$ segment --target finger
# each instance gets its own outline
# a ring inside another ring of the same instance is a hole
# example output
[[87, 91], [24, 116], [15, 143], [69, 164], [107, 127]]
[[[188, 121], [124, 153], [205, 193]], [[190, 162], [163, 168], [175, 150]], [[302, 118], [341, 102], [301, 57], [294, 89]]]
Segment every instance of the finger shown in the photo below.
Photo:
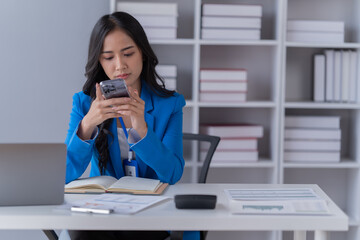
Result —
[[132, 98], [141, 103], [145, 103], [140, 97], [140, 95], [137, 89], [134, 89], [130, 87], [130, 88], [132, 91], [130, 93]]
[[96, 99], [100, 100], [104, 100], [105, 99], [102, 94], [101, 92], [99, 83], [96, 83]]

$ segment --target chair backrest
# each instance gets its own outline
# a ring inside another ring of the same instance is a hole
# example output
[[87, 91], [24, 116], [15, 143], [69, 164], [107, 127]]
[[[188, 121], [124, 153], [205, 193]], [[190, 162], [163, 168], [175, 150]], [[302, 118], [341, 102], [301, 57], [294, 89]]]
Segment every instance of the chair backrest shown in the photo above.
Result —
[[221, 137], [208, 135], [203, 134], [183, 133], [183, 139], [186, 140], [198, 141], [199, 143], [204, 142], [209, 142], [210, 146], [207, 151], [205, 159], [203, 163], [198, 181], [198, 183], [205, 183], [206, 181], [209, 168], [212, 158], [219, 143]]

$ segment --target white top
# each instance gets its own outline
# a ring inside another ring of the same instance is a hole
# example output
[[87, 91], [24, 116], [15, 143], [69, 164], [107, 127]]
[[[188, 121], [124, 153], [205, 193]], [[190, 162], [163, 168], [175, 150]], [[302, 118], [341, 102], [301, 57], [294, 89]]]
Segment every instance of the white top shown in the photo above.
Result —
[[[120, 147], [121, 157], [122, 160], [127, 159], [128, 159], [128, 155], [129, 149], [130, 147], [125, 134], [123, 129], [121, 128], [117, 128], [118, 138]], [[129, 128], [127, 128], [126, 129], [129, 133]]]

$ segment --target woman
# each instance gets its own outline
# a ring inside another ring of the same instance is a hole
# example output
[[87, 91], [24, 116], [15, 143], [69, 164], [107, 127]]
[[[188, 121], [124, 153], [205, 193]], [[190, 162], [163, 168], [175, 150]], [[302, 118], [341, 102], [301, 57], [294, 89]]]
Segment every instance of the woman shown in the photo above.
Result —
[[[75, 94], [73, 98], [73, 104], [68, 132], [66, 140], [67, 150], [66, 183], [79, 178], [91, 162], [90, 176], [109, 175], [119, 178], [125, 175], [126, 170], [123, 165], [130, 153], [135, 152], [135, 160], [139, 177], [158, 179], [163, 182], [174, 184], [181, 178], [184, 166], [182, 142], [182, 109], [185, 104], [183, 96], [175, 92], [165, 89], [164, 84], [159, 85], [156, 80], [158, 76], [155, 70], [158, 60], [151, 48], [143, 29], [136, 19], [124, 12], [117, 12], [110, 15], [106, 15], [99, 19], [92, 32], [90, 40], [86, 73], [87, 80], [83, 87], [83, 91]], [[99, 85], [102, 80], [124, 78], [130, 94], [130, 98], [119, 98], [105, 99], [101, 93]], [[130, 232], [107, 233], [109, 237], [117, 236], [113, 239], [141, 239], [142, 233], [131, 232], [129, 237], [124, 236]], [[146, 239], [164, 239], [168, 232], [153, 232], [145, 234]], [[94, 238], [99, 233], [93, 232], [84, 238], [107, 239], [101, 231], [101, 238]], [[78, 231], [69, 235], [87, 234]]]

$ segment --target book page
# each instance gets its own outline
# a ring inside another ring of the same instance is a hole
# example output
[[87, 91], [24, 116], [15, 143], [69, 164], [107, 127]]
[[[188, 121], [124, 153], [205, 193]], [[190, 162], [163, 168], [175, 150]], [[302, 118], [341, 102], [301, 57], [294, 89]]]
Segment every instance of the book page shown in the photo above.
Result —
[[97, 177], [92, 177], [80, 179], [75, 180], [65, 185], [65, 189], [75, 189], [84, 188], [88, 189], [95, 188], [100, 188], [105, 190], [118, 179], [115, 178], [110, 176], [95, 176]]
[[151, 179], [143, 178], [136, 177], [124, 176], [110, 186], [110, 189], [122, 189], [137, 190], [141, 190], [155, 192], [158, 187], [161, 183], [160, 180]]

